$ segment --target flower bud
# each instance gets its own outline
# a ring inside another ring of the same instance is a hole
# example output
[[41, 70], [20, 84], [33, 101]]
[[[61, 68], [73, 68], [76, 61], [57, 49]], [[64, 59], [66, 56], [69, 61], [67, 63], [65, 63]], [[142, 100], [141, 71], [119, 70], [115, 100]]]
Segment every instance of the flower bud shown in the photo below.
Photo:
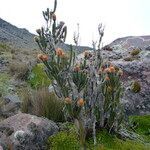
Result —
[[53, 21], [56, 21], [56, 15], [54, 14], [52, 15]]
[[109, 67], [109, 69], [110, 73], [114, 73], [116, 71], [114, 67]]
[[76, 65], [74, 69], [75, 72], [79, 72], [80, 70], [80, 66], [78, 65]]
[[39, 59], [37, 60], [42, 60], [43, 54], [38, 54], [37, 58]]
[[42, 57], [42, 61], [48, 61], [48, 56], [47, 55], [43, 55]]
[[120, 69], [119, 68], [118, 75], [121, 76], [123, 75], [123, 71]]
[[48, 57], [45, 53], [44, 55], [42, 54], [38, 54], [37, 58], [40, 60], [45, 61], [49, 60], [48, 59]]
[[107, 75], [105, 78], [106, 81], [109, 81], [110, 79]]
[[65, 103], [67, 104], [71, 104], [72, 102], [71, 98], [67, 97], [66, 99], [65, 97]]
[[77, 105], [80, 107], [84, 106], [85, 101], [81, 98], [77, 101]]
[[34, 37], [35, 42], [39, 42], [39, 37], [37, 36]]
[[56, 55], [60, 57], [61, 56], [64, 54], [63, 50], [61, 48], [57, 48], [56, 51]]
[[41, 29], [37, 29], [36, 31], [40, 36], [41, 32]]

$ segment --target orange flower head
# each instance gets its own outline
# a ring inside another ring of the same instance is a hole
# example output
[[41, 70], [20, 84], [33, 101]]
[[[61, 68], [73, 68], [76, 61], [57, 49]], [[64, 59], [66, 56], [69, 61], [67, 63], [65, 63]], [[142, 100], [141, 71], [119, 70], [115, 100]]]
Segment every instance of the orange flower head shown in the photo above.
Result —
[[80, 70], [80, 66], [78, 65], [76, 65], [74, 69], [75, 72], [79, 72]]
[[110, 72], [110, 68], [105, 68], [107, 69], [104, 69], [105, 74], [106, 73]]
[[113, 64], [112, 65], [110, 62], [109, 67], [114, 67]]
[[66, 99], [65, 97], [65, 103], [67, 104], [71, 104], [72, 102], [71, 98], [67, 97]]
[[105, 78], [106, 81], [109, 81], [110, 79], [107, 75]]
[[64, 52], [63, 51], [61, 48], [57, 48], [56, 51], [56, 55], [60, 57], [61, 56], [62, 56]]
[[37, 60], [42, 60], [43, 54], [38, 54], [37, 58], [39, 59]]
[[65, 58], [66, 56], [64, 52], [62, 52], [62, 54], [60, 56], [61, 58]]
[[109, 69], [110, 73], [114, 73], [116, 71], [114, 67], [109, 67]]
[[80, 107], [84, 106], [85, 101], [81, 98], [77, 101], [77, 105]]
[[43, 55], [42, 57], [42, 61], [48, 61], [48, 56], [47, 55]]
[[38, 56], [37, 56], [39, 60], [46, 61], [48, 60], [48, 56], [45, 54], [38, 54]]

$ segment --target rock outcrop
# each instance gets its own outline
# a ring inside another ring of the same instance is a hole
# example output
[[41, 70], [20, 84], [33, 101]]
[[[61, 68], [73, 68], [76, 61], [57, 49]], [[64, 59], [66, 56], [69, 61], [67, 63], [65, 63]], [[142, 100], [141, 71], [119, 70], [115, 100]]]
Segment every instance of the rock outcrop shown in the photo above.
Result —
[[4, 120], [0, 122], [0, 146], [3, 147], [4, 150], [8, 148], [10, 148], [14, 150], [44, 150], [45, 148], [45, 143], [47, 138], [52, 135], [58, 132], [58, 127], [54, 122], [44, 118], [39, 117], [32, 115], [22, 113], [18, 113], [20, 114], [15, 115]]
[[[125, 88], [124, 93], [124, 97], [123, 95], [122, 101], [124, 104], [127, 115], [128, 114], [140, 115], [145, 114], [150, 114], [150, 48], [149, 50], [150, 44], [150, 36], [138, 36], [140, 37], [134, 36], [136, 37], [127, 37], [118, 39], [106, 46], [102, 49], [101, 53], [104, 59], [109, 61], [113, 64], [123, 69], [124, 74], [122, 78], [123, 83]], [[132, 89], [132, 83], [135, 83], [133, 82], [138, 82], [141, 90], [138, 92], [134, 92]], [[79, 59], [83, 58], [85, 54], [79, 54]]]
[[[123, 99], [127, 113], [132, 114], [140, 115], [143, 114], [149, 114], [150, 112], [150, 51], [148, 48], [150, 45], [150, 36], [138, 36], [140, 37], [134, 36], [136, 37], [127, 37], [116, 40], [109, 45], [113, 50], [114, 51], [109, 52], [103, 51], [103, 55], [104, 55], [116, 65], [124, 70], [123, 81], [125, 87], [125, 91]], [[134, 82], [138, 82], [141, 87], [141, 91], [137, 92], [132, 91], [132, 89], [131, 84]], [[135, 51], [139, 52], [136, 55]], [[130, 59], [125, 59], [125, 58], [129, 58]]]

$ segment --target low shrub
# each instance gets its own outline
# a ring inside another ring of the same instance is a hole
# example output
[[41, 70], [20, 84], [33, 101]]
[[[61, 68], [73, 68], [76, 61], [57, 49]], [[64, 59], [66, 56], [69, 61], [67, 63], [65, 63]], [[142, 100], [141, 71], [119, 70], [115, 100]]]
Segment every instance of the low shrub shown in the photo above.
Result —
[[135, 56], [139, 54], [140, 53], [140, 49], [134, 49], [129, 53], [133, 56]]
[[49, 87], [47, 86], [49, 86], [51, 82], [49, 78], [47, 76], [44, 70], [44, 65], [42, 64], [38, 64], [34, 67], [33, 68], [30, 74], [29, 73], [28, 82], [30, 84], [32, 88], [39, 88], [45, 86]]
[[15, 75], [16, 79], [18, 79], [25, 80], [27, 77], [29, 70], [28, 66], [27, 65], [27, 64], [19, 62], [11, 62], [9, 65], [9, 67], [11, 75]]
[[131, 85], [131, 91], [135, 93], [137, 93], [141, 91], [141, 86], [139, 82], [137, 81], [133, 81]]

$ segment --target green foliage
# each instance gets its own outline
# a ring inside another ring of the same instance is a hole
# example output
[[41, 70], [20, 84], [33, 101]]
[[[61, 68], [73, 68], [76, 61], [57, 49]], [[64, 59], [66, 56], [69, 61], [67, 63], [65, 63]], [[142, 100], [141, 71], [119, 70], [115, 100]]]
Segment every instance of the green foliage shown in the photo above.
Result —
[[140, 53], [140, 49], [134, 49], [130, 52], [131, 56], [135, 56], [139, 54]]
[[141, 86], [139, 82], [137, 81], [133, 81], [131, 85], [131, 91], [135, 93], [137, 93], [141, 91]]
[[77, 134], [74, 132], [68, 132], [62, 131], [57, 134], [49, 138], [48, 141], [49, 148], [47, 149], [52, 150], [79, 150], [80, 147], [79, 146], [78, 137], [77, 139]]
[[34, 67], [33, 68], [31, 72], [31, 73], [28, 78], [28, 82], [31, 86], [31, 87], [35, 88], [44, 87], [42, 86], [47, 86], [48, 87], [49, 86], [51, 82], [49, 78], [47, 76], [44, 70], [44, 65], [42, 64], [38, 64]]

